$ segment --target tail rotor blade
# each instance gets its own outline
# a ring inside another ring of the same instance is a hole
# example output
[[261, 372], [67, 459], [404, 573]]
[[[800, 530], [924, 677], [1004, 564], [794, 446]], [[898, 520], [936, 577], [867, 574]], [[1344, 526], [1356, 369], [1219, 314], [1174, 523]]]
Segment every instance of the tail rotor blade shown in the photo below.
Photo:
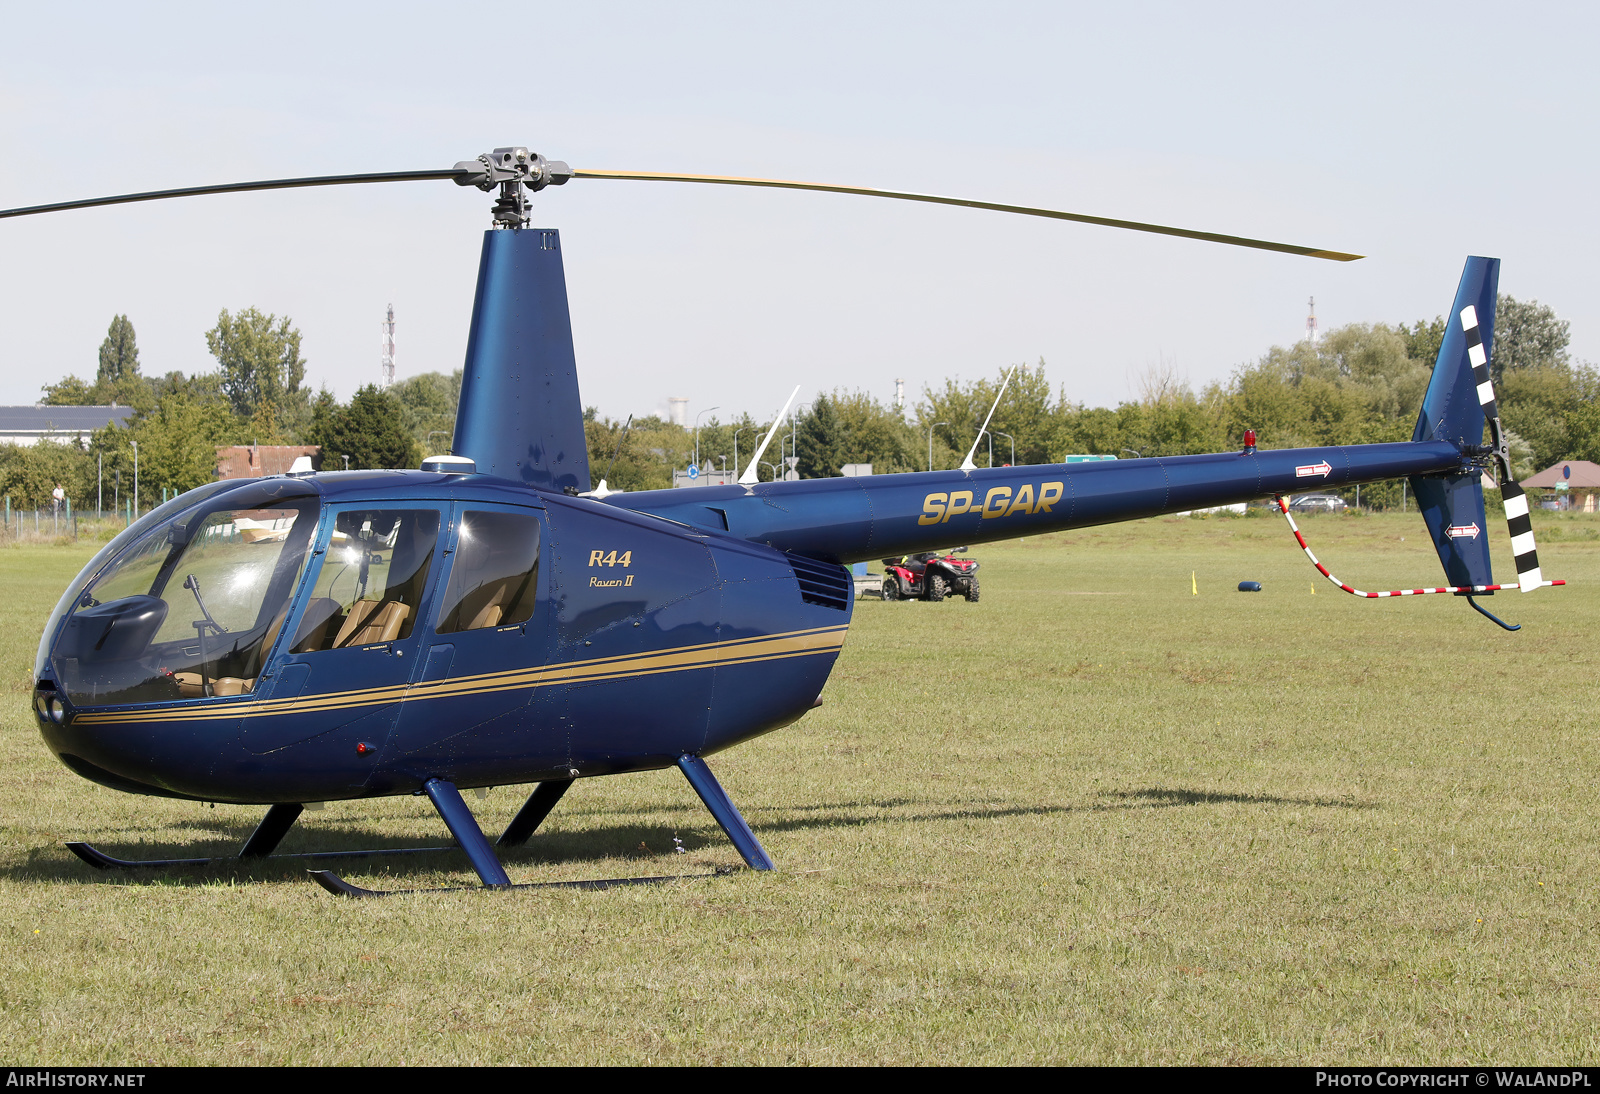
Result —
[[1459, 314], [1480, 404], [1490, 429], [1495, 463], [1510, 534], [1520, 590], [1526, 593], [1542, 586], [1543, 580], [1532, 529], [1529, 505], [1525, 492], [1512, 476], [1507, 442], [1499, 415], [1475, 306], [1467, 305]]

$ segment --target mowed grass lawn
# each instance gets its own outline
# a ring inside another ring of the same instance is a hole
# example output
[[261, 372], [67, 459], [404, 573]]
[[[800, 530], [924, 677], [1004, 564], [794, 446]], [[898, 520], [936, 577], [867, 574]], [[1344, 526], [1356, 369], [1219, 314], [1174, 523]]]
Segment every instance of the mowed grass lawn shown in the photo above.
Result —
[[[283, 864], [135, 876], [91, 872], [61, 847], [87, 838], [118, 854], [222, 854], [248, 835], [262, 810], [127, 796], [81, 781], [47, 755], [27, 714], [27, 679], [41, 621], [88, 548], [0, 549], [0, 652], [8, 692], [0, 727], [0, 1041], [6, 1063], [1342, 1063], [1595, 1062], [1600, 984], [1596, 622], [1600, 601], [1600, 522], [1540, 513], [1541, 560], [1571, 587], [1487, 602], [1525, 630], [1508, 635], [1451, 597], [1358, 602], [1316, 576], [1278, 519], [1161, 519], [980, 548], [982, 603], [862, 603], [822, 706], [797, 724], [711, 760], [780, 871], [594, 893], [550, 890], [337, 900]], [[509, 870], [516, 881], [702, 871], [738, 858], [676, 771], [580, 782]], [[1340, 577], [1371, 590], [1438, 583], [1441, 573], [1417, 516], [1308, 518], [1311, 544]], [[333, 804], [304, 816], [284, 851], [440, 840], [444, 828], [421, 798]], [[458, 858], [440, 857], [350, 868], [369, 884], [402, 887], [469, 881]], [[501, 787], [474, 804], [491, 831], [510, 819], [527, 788]], [[1502, 578], [1512, 576], [1503, 527], [1493, 543]]]

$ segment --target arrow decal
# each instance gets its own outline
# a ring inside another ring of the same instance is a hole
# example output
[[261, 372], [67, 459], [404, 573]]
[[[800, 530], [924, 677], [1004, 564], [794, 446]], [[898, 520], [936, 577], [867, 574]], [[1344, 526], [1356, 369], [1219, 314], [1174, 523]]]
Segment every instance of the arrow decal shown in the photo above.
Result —
[[1462, 538], [1469, 538], [1475, 541], [1480, 533], [1480, 529], [1475, 522], [1467, 526], [1448, 526], [1445, 531], [1446, 536], [1451, 539]]
[[1325, 460], [1313, 465], [1295, 467], [1296, 478], [1315, 477], [1326, 477], [1331, 473], [1332, 467]]

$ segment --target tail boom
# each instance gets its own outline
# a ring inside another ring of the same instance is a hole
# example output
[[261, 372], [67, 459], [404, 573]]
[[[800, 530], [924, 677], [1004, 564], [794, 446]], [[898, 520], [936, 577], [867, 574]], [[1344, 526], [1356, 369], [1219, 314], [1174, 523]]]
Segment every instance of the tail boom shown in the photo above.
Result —
[[608, 503], [764, 543], [782, 550], [849, 563], [962, 544], [975, 544], [1242, 502], [1282, 494], [1397, 478], [1461, 473], [1464, 461], [1459, 447], [1446, 441], [1429, 441], [1243, 452], [1084, 463], [809, 480], [612, 495]]

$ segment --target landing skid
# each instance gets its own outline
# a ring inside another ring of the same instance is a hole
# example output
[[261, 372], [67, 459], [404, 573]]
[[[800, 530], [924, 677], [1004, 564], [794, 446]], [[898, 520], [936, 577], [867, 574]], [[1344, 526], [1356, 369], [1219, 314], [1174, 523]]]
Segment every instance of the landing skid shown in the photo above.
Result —
[[[735, 866], [722, 866], [707, 874], [679, 875], [533, 883], [518, 883], [495, 887], [504, 890], [550, 889], [572, 889], [596, 891], [621, 887], [664, 883], [674, 881], [697, 880], [731, 876], [742, 868]], [[375, 890], [353, 885], [327, 869], [308, 871], [314, 881], [331, 894], [353, 898], [370, 898], [395, 895], [424, 894], [482, 891], [486, 886], [475, 885], [399, 890]]]
[[[113, 857], [84, 842], [67, 843], [68, 849], [94, 869], [201, 867], [240, 862], [368, 858], [391, 855], [433, 853], [458, 850], [466, 854], [485, 889], [564, 888], [590, 890], [724, 876], [738, 869], [724, 866], [706, 874], [513, 884], [457, 788], [450, 782], [437, 778], [427, 780], [422, 788], [456, 841], [455, 845], [274, 855], [270, 854], [299, 817], [302, 804], [275, 804], [235, 856], [132, 860]], [[751, 870], [773, 870], [774, 864], [701, 757], [685, 753], [676, 763]], [[524, 844], [570, 787], [570, 780], [551, 780], [538, 785], [498, 842], [501, 847]], [[385, 891], [367, 889], [348, 883], [329, 870], [312, 870], [311, 877], [328, 892], [353, 898], [395, 894], [461, 891], [461, 887]]]
[[166, 868], [199, 867], [229, 864], [296, 860], [339, 859], [356, 859], [381, 856], [459, 851], [455, 845], [426, 847], [318, 852], [268, 856], [225, 856], [205, 858], [139, 859], [123, 859], [108, 855], [85, 842], [68, 842], [65, 847], [86, 863], [97, 869]]

